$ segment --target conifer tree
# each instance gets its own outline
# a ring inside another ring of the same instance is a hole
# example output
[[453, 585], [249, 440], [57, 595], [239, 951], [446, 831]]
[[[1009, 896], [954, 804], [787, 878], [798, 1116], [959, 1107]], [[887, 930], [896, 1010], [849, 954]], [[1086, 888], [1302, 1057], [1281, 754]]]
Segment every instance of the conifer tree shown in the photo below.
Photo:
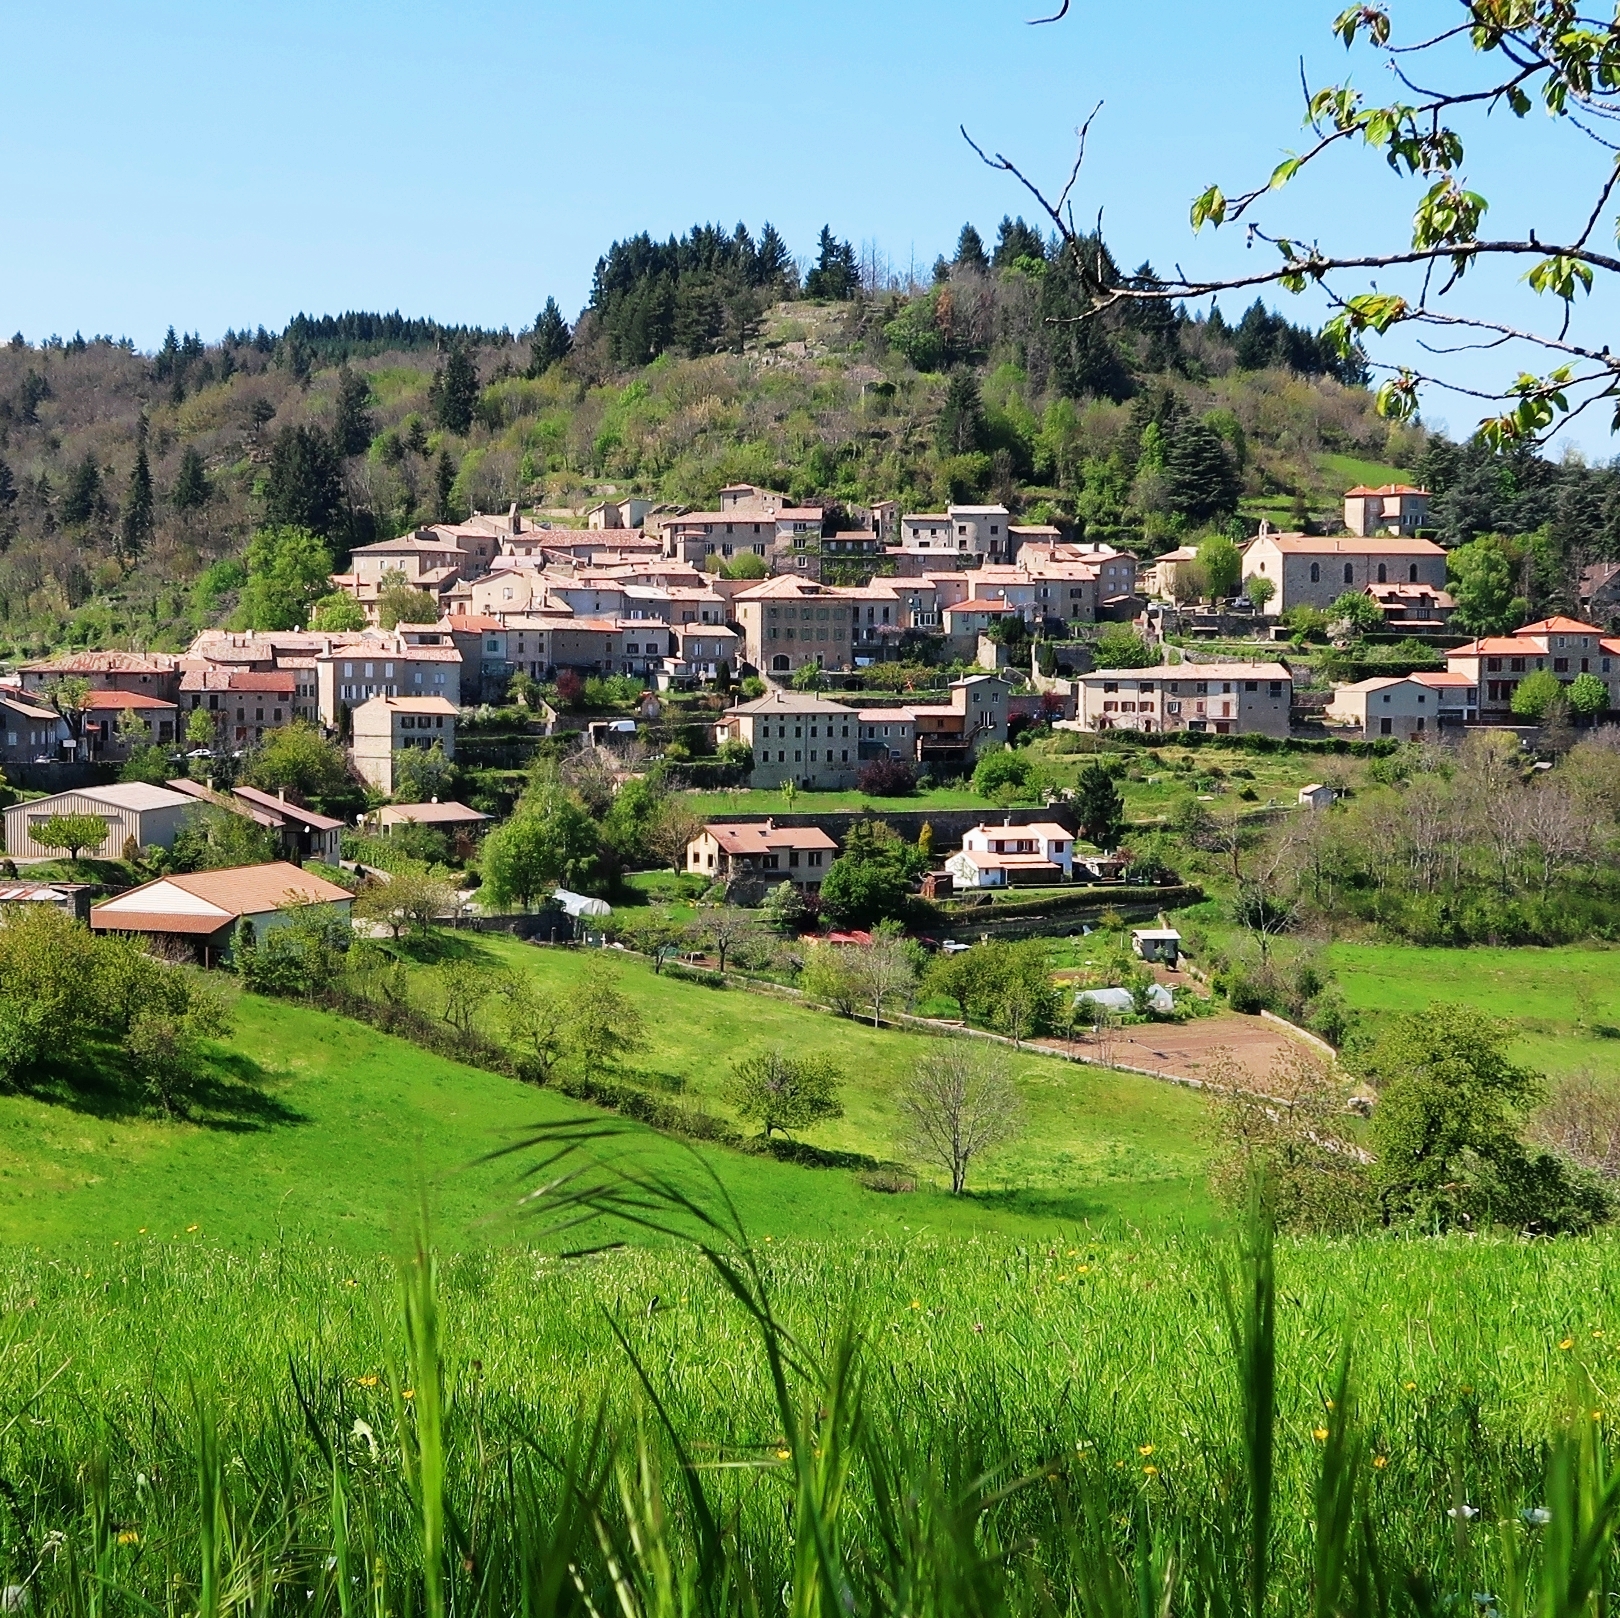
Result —
[[451, 498], [456, 470], [447, 449], [441, 449], [436, 466], [436, 519], [441, 522], [453, 521]]
[[537, 317], [531, 343], [531, 361], [527, 373], [532, 378], [538, 378], [568, 355], [572, 347], [572, 337], [568, 326], [554, 297], [548, 297], [544, 307]]
[[339, 371], [333, 440], [339, 455], [347, 457], [363, 454], [369, 446], [374, 432], [374, 421], [368, 409], [370, 390], [368, 380], [345, 365]]
[[810, 298], [844, 301], [852, 298], [859, 284], [854, 250], [850, 243], [838, 240], [832, 233], [829, 225], [823, 225], [818, 242], [818, 262], [806, 278], [805, 291]]
[[90, 451], [72, 472], [61, 508], [62, 521], [71, 524], [88, 523], [101, 512], [102, 498], [100, 472], [94, 453]]
[[953, 262], [957, 268], [986, 273], [990, 267], [981, 236], [971, 223], [965, 223], [961, 230]]
[[203, 458], [195, 446], [188, 445], [183, 453], [180, 467], [169, 499], [176, 510], [183, 511], [199, 509], [207, 503], [211, 494]]
[[956, 455], [971, 453], [983, 447], [984, 419], [978, 384], [971, 370], [961, 367], [952, 372], [945, 400], [937, 426], [937, 440], [942, 453]]
[[138, 422], [136, 455], [124, 501], [120, 529], [121, 550], [125, 560], [132, 562], [138, 558], [151, 538], [154, 522], [154, 493], [147, 448], [148, 430], [147, 418], [143, 410]]
[[430, 396], [434, 418], [438, 425], [450, 431], [463, 434], [471, 428], [479, 389], [478, 371], [471, 357], [463, 346], [458, 344], [450, 349], [433, 380]]

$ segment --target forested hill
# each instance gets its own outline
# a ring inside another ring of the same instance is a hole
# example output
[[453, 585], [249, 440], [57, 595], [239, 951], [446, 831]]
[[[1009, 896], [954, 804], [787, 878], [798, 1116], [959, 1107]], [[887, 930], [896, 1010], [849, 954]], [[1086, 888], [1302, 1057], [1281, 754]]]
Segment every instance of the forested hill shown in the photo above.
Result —
[[[300, 616], [310, 586], [300, 578], [242, 596], [248, 539], [265, 524], [309, 527], [339, 562], [350, 545], [514, 499], [562, 515], [610, 490], [705, 507], [727, 481], [751, 481], [860, 508], [876, 497], [928, 509], [952, 499], [999, 498], [1022, 513], [1153, 554], [1211, 529], [1337, 519], [1340, 492], [1354, 482], [1420, 475], [1442, 494], [1436, 516], [1448, 541], [1501, 530], [1533, 599], [1562, 600], [1574, 568], [1597, 555], [1620, 554], [1615, 473], [1456, 446], [1376, 417], [1358, 358], [1345, 362], [1314, 334], [1258, 304], [1231, 320], [1152, 304], [1089, 320], [1077, 277], [1036, 229], [1009, 218], [988, 244], [970, 225], [924, 285], [904, 285], [828, 231], [801, 261], [773, 228], [701, 226], [663, 243], [643, 234], [612, 245], [596, 266], [590, 305], [571, 323], [551, 299], [521, 334], [383, 314], [298, 315], [280, 331], [227, 332], [218, 343], [173, 333], [154, 356], [107, 338], [0, 345], [0, 656], [30, 655], [61, 644], [180, 646], [204, 623]], [[1110, 276], [1152, 280], [1151, 265], [1124, 272], [1095, 239], [1085, 246]]]

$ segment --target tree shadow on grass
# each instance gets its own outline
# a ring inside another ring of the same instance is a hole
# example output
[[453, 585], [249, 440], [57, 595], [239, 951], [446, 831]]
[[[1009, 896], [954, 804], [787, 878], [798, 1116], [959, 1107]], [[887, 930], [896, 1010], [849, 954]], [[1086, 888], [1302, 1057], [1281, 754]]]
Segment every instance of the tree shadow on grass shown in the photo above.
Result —
[[1094, 1221], [1117, 1215], [1117, 1207], [1075, 1191], [1044, 1191], [1023, 1188], [1017, 1189], [968, 1193], [961, 1201], [977, 1209], [1033, 1219], [1066, 1222]]
[[471, 930], [436, 928], [425, 934], [409, 934], [390, 946], [404, 960], [413, 965], [430, 965], [449, 960], [475, 960], [489, 964], [497, 964], [497, 958], [485, 940], [485, 935]]
[[[268, 1087], [272, 1074], [241, 1051], [215, 1051], [207, 1070], [194, 1089], [185, 1121], [200, 1127], [223, 1132], [248, 1133], [310, 1122], [308, 1116], [274, 1095]], [[164, 1117], [138, 1078], [130, 1072], [116, 1049], [104, 1048], [76, 1062], [58, 1064], [17, 1086], [17, 1092], [39, 1102], [108, 1122], [123, 1122]]]

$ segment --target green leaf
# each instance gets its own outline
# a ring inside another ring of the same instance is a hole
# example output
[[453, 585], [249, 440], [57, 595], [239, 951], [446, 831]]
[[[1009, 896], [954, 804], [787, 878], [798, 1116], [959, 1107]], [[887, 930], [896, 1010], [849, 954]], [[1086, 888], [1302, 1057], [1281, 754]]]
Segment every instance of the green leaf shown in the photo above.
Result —
[[1227, 201], [1218, 186], [1211, 186], [1194, 201], [1191, 211], [1191, 225], [1196, 233], [1206, 221], [1218, 227], [1223, 223], [1226, 215]]

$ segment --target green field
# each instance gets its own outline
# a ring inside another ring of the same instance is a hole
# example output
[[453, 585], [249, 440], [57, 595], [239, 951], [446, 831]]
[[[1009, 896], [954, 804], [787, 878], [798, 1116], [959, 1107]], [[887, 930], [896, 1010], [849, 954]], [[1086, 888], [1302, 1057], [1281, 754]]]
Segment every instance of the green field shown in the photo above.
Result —
[[1461, 1001], [1513, 1021], [1520, 1031], [1514, 1054], [1555, 1076], [1588, 1068], [1599, 1074], [1620, 1076], [1620, 950], [1595, 946], [1443, 949], [1374, 944], [1336, 943], [1326, 954], [1350, 1006], [1369, 1013], [1419, 1011], [1434, 1001]]
[[[358, 1252], [377, 1252], [421, 1178], [432, 1187], [444, 1236], [456, 1245], [500, 1243], [516, 1234], [500, 1217], [516, 1192], [510, 1164], [472, 1166], [532, 1123], [604, 1115], [566, 1098], [443, 1060], [361, 1025], [291, 1004], [242, 996], [231, 1050], [222, 1054], [219, 1092], [202, 1123], [173, 1124], [145, 1116], [114, 1095], [81, 1094], [76, 1101], [0, 1095], [0, 1227], [7, 1241], [44, 1245], [84, 1238], [103, 1244], [140, 1235], [223, 1240], [248, 1248], [304, 1233]], [[708, 1153], [763, 1234], [1042, 1231], [1090, 1219], [1206, 1219], [1197, 1099], [1147, 1080], [1026, 1056], [1013, 1064], [1031, 1115], [1027, 1137], [974, 1177], [978, 1195], [963, 1202], [928, 1190], [892, 1196], [865, 1189], [847, 1170], [801, 1168], [717, 1147]], [[735, 1058], [767, 1046], [829, 1052], [848, 1074], [847, 1117], [809, 1132], [811, 1142], [887, 1158], [893, 1153], [891, 1091], [917, 1054], [924, 1036], [881, 1032], [772, 999], [655, 977], [642, 961], [628, 960], [623, 980], [647, 1019], [653, 1043], [636, 1061], [639, 1083], [724, 1112], [724, 1083]], [[489, 949], [565, 996], [585, 956], [494, 940]], [[685, 1164], [688, 1151], [646, 1129], [630, 1131], [651, 1162]]]

